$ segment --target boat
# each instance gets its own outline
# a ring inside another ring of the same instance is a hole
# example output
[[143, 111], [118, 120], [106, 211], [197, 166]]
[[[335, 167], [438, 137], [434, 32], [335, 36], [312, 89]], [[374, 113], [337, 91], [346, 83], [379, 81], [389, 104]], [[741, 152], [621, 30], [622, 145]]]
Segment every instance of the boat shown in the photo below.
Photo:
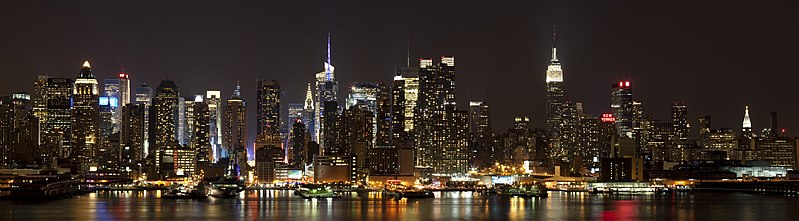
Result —
[[514, 197], [522, 197], [526, 198], [537, 197], [548, 197], [548, 193], [546, 188], [542, 185], [515, 185], [513, 186], [504, 186], [496, 190], [497, 195], [501, 196]]
[[306, 199], [321, 198], [340, 198], [342, 195], [334, 191], [329, 187], [320, 186], [312, 185], [301, 187], [294, 191], [296, 192], [294, 193]]
[[165, 194], [161, 196], [161, 198], [168, 199], [207, 199], [208, 195], [205, 186], [201, 184], [196, 187], [188, 188], [182, 185], [178, 184], [173, 184]]
[[425, 189], [406, 189], [402, 191], [401, 190], [400, 195], [401, 197], [409, 199], [433, 198], [435, 198], [435, 196], [431, 190]]
[[646, 182], [589, 182], [588, 185], [589, 192], [594, 194], [599, 193], [605, 193], [623, 195], [644, 195], [658, 193], [664, 191], [664, 187], [662, 185], [658, 185]]
[[81, 190], [80, 186], [81, 180], [77, 179], [66, 178], [66, 179], [37, 180], [30, 183], [24, 183], [19, 185], [11, 190], [9, 198], [13, 200], [44, 200], [66, 198], [79, 194]]
[[208, 182], [207, 187], [210, 196], [218, 198], [234, 198], [238, 196], [240, 192], [244, 191], [244, 184], [241, 180], [234, 178], [222, 178], [215, 181]]
[[237, 158], [238, 155], [234, 154], [234, 158], [231, 159], [227, 168], [226, 167], [225, 175], [220, 177], [210, 179], [203, 182], [207, 182], [207, 190], [210, 196], [218, 198], [233, 198], [238, 197], [239, 193], [245, 189], [245, 183], [241, 178], [239, 172], [239, 166], [236, 162], [238, 161]]

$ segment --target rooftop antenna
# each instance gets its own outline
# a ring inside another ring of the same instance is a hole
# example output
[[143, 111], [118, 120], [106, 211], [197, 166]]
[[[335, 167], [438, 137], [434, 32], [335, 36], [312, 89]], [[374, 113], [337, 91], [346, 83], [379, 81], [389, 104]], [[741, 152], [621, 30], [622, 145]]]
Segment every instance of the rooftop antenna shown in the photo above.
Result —
[[406, 58], [406, 67], [409, 68], [410, 68], [410, 36], [407, 36], [407, 46], [406, 53], [407, 51]]

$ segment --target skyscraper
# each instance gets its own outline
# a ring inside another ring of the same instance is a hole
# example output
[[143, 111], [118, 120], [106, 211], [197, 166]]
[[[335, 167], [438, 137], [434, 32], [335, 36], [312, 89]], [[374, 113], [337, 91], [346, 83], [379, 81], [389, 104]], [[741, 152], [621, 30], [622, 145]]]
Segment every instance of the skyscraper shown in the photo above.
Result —
[[372, 144], [381, 145], [388, 145], [390, 140], [390, 130], [391, 122], [389, 113], [390, 109], [389, 97], [387, 88], [381, 83], [357, 83], [352, 87], [348, 96], [346, 108], [350, 108], [354, 106], [358, 106], [363, 110], [370, 112], [372, 116], [373, 127], [371, 130]]
[[150, 122], [153, 124], [151, 132], [151, 137], [154, 142], [150, 142], [154, 147], [149, 150], [151, 155], [158, 152], [163, 148], [169, 146], [174, 146], [177, 144], [177, 140], [175, 131], [177, 130], [176, 121], [178, 110], [178, 105], [179, 89], [173, 81], [169, 80], [162, 80], [156, 91], [154, 102], [152, 110]]
[[256, 109], [257, 113], [257, 135], [260, 135], [264, 133], [279, 134], [281, 124], [280, 107], [280, 98], [281, 100], [280, 92], [281, 92], [279, 83], [274, 80], [257, 80], [256, 84], [257, 96], [257, 105]]
[[46, 101], [47, 105], [46, 126], [44, 131], [51, 134], [50, 137], [61, 137], [61, 143], [54, 145], [61, 147], [55, 150], [57, 158], [65, 158], [69, 156], [71, 147], [71, 140], [72, 132], [71, 128], [72, 116], [71, 112], [73, 87], [73, 80], [69, 78], [48, 78], [46, 88]]
[[123, 107], [122, 121], [120, 133], [121, 138], [120, 142], [122, 146], [121, 157], [123, 166], [127, 166], [132, 167], [144, 159], [145, 153], [144, 144], [146, 140], [145, 132], [146, 126], [145, 121], [146, 119], [145, 115], [148, 105], [144, 104], [131, 104]]
[[308, 130], [311, 141], [315, 141], [318, 142], [317, 129], [316, 131], [317, 126], [317, 122], [316, 107], [314, 100], [312, 88], [310, 83], [308, 83], [306, 93], [304, 104], [304, 112], [302, 118], [304, 125], [305, 123], [306, 130]]
[[37, 79], [34, 83], [34, 92], [32, 95], [33, 107], [33, 115], [38, 118], [40, 122], [43, 126], [46, 125], [47, 107], [47, 85], [49, 76], [42, 74], [43, 75], [38, 75]]
[[238, 160], [237, 164], [240, 166], [246, 165], [247, 155], [246, 156], [247, 134], [247, 118], [246, 103], [241, 94], [241, 90], [240, 85], [237, 84], [230, 99], [228, 99], [224, 108], [223, 129], [223, 144], [222, 146], [227, 148], [227, 152], [231, 160]]
[[303, 166], [311, 163], [313, 155], [319, 153], [308, 153], [306, 146], [308, 136], [308, 132], [301, 119], [294, 119], [290, 133], [290, 149], [289, 162], [294, 165], [301, 165]]
[[85, 61], [77, 78], [75, 81], [72, 96], [72, 114], [71, 125], [72, 131], [71, 135], [72, 149], [70, 158], [74, 159], [81, 163], [81, 169], [88, 170], [91, 165], [96, 166], [97, 160], [97, 152], [100, 144], [99, 123], [99, 93], [98, 82], [93, 74], [89, 62]]
[[210, 139], [210, 116], [208, 104], [204, 102], [202, 95], [195, 95], [194, 104], [194, 119], [193, 123], [194, 123], [192, 134], [192, 142], [191, 140], [192, 147], [197, 151], [197, 161], [202, 162], [210, 162], [213, 158]]
[[13, 156], [12, 133], [14, 129], [13, 119], [14, 121], [13, 105], [10, 96], [0, 96], [0, 166], [5, 167], [12, 164]]
[[553, 32], [553, 40], [552, 57], [550, 63], [547, 68], [546, 75], [546, 117], [547, 133], [552, 134], [558, 134], [560, 129], [563, 113], [564, 93], [565, 85], [562, 67], [557, 57], [557, 48], [555, 44], [555, 36]]
[[130, 81], [129, 76], [123, 67], [117, 75], [119, 84], [119, 99], [118, 103], [120, 108], [132, 102], [131, 100], [130, 87]]
[[179, 125], [180, 132], [179, 137], [180, 144], [183, 145], [190, 146], [193, 139], [194, 134], [195, 118], [195, 101], [198, 96], [202, 101], [202, 95], [193, 95], [195, 96], [183, 97], [179, 98], [180, 104], [179, 108], [181, 121]]
[[207, 91], [206, 94], [205, 101], [208, 107], [209, 113], [210, 139], [213, 156], [212, 161], [215, 162], [221, 158], [225, 148], [222, 147], [222, 108], [221, 91]]
[[143, 105], [144, 110], [144, 129], [142, 151], [142, 158], [146, 158], [150, 152], [149, 150], [150, 146], [150, 109], [152, 105], [153, 96], [153, 89], [145, 84], [143, 84], [135, 89], [135, 104]]
[[[328, 32], [327, 45], [327, 59], [324, 63], [324, 71], [320, 72], [316, 74], [316, 93], [317, 91], [316, 100], [316, 122], [325, 122], [324, 116], [328, 116], [323, 111], [334, 111], [331, 109], [325, 108], [325, 101], [331, 101], [338, 102], [338, 81], [335, 80], [334, 70], [335, 70], [331, 60], [331, 52], [330, 35]], [[320, 140], [320, 146], [323, 150], [326, 146], [324, 139], [318, 139], [319, 137], [323, 137], [323, 123], [316, 124], [315, 133], [317, 137], [317, 140]]]
[[620, 137], [632, 138], [633, 118], [633, 110], [632, 89], [629, 81], [621, 81], [616, 84], [612, 84], [611, 91], [611, 107], [613, 114], [616, 119], [615, 123]]
[[120, 139], [118, 131], [113, 131], [120, 128], [118, 124], [115, 124], [114, 112], [122, 114], [116, 103], [111, 103], [112, 97], [102, 96], [99, 99], [99, 142], [97, 154], [98, 159], [98, 169], [109, 170], [116, 170], [120, 164], [119, 158], [120, 154]]
[[355, 158], [355, 166], [358, 170], [365, 169], [367, 165], [367, 154], [369, 149], [373, 147], [374, 127], [374, 114], [359, 105], [354, 105], [342, 112], [339, 123], [340, 123], [337, 146], [329, 149], [331, 153], [339, 155], [346, 155]]
[[745, 112], [742, 125], [742, 135], [746, 137], [751, 137], [752, 135], [752, 125], [749, 114], [749, 110], [748, 106], [745, 106]]
[[467, 169], [468, 135], [468, 112], [456, 110], [456, 94], [454, 57], [443, 56], [440, 63], [434, 65], [432, 59], [420, 59], [418, 102], [414, 120], [415, 122], [414, 129], [417, 135], [417, 155], [416, 166], [432, 168], [432, 173], [442, 175], [456, 175], [465, 173]]
[[416, 111], [415, 109], [418, 101], [419, 83], [418, 68], [407, 67], [398, 69], [395, 77], [394, 78], [392, 90], [392, 107], [391, 111], [392, 115], [392, 128], [391, 128], [393, 139], [399, 141], [412, 143], [412, 137], [413, 133], [411, 132], [414, 128], [414, 115]]
[[111, 79], [105, 79], [103, 87], [104, 87], [104, 95], [107, 99], [109, 110], [110, 116], [111, 114], [110, 122], [112, 133], [119, 131], [119, 127], [121, 119], [121, 105], [119, 105], [121, 97], [120, 84], [120, 79], [116, 78]]
[[674, 138], [681, 142], [686, 142], [688, 139], [688, 135], [689, 131], [687, 107], [685, 103], [681, 102], [674, 102], [672, 105], [672, 120], [673, 126]]
[[321, 111], [325, 114], [321, 119], [320, 126], [323, 129], [319, 132], [321, 136], [320, 143], [326, 143], [325, 147], [320, 145], [320, 155], [342, 155], [346, 154], [341, 146], [342, 146], [342, 129], [341, 117], [337, 110], [338, 109], [338, 105], [336, 101], [325, 101], [322, 108], [326, 110]]
[[493, 149], [492, 142], [493, 144], [493, 133], [490, 122], [490, 108], [487, 102], [481, 102], [470, 102], [469, 111], [469, 129], [471, 136], [471, 141], [469, 154], [470, 164], [477, 167], [483, 167], [488, 166], [492, 163], [491, 160]]

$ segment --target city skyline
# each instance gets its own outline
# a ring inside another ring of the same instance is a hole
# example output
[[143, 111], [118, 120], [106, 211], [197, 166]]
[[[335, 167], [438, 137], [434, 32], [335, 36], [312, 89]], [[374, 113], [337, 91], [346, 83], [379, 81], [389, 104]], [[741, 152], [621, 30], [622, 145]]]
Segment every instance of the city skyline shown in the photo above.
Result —
[[[695, 124], [698, 115], [712, 115], [718, 127], [739, 129], [743, 106], [750, 106], [754, 130], [768, 127], [768, 112], [791, 113], [799, 108], [790, 103], [766, 98], [780, 94], [788, 94], [793, 75], [776, 75], [774, 80], [749, 77], [760, 73], [786, 73], [788, 62], [778, 62], [797, 44], [787, 41], [766, 41], [765, 38], [787, 38], [795, 34], [779, 28], [787, 14], [756, 8], [754, 12], [774, 16], [745, 18], [734, 17], [733, 12], [745, 10], [743, 5], [729, 5], [729, 12], [719, 12], [720, 18], [702, 18], [700, 9], [711, 6], [699, 4], [692, 8], [669, 8], [684, 14], [686, 18], [658, 19], [670, 9], [653, 9], [634, 4], [604, 12], [588, 10], [588, 6], [607, 7], [602, 5], [543, 4], [538, 7], [501, 7], [489, 4], [483, 10], [468, 4], [451, 4], [452, 10], [438, 12], [428, 9], [416, 11], [407, 21], [387, 18], [397, 12], [380, 15], [364, 12], [347, 17], [331, 13], [312, 14], [328, 6], [339, 9], [355, 2], [342, 2], [340, 6], [325, 2], [320, 8], [300, 10], [287, 5], [252, 5], [266, 11], [249, 15], [288, 19], [288, 24], [307, 25], [295, 28], [267, 20], [235, 16], [212, 23], [213, 17], [201, 15], [215, 5], [200, 3], [185, 11], [183, 16], [170, 14], [167, 9], [144, 9], [134, 5], [96, 4], [65, 4], [58, 10], [97, 11], [101, 17], [107, 8], [122, 9], [117, 12], [142, 21], [111, 17], [107, 22], [95, 21], [88, 15], [65, 16], [54, 9], [42, 8], [42, 17], [63, 19], [63, 25], [77, 29], [50, 29], [63, 40], [36, 46], [38, 35], [31, 27], [48, 28], [57, 23], [40, 24], [34, 21], [4, 22], [8, 27], [15, 27], [21, 31], [1, 37], [9, 52], [4, 54], [0, 67], [14, 74], [9, 82], [29, 82], [39, 74], [48, 73], [55, 77], [73, 77], [75, 64], [87, 58], [94, 64], [98, 79], [112, 78], [122, 66], [130, 73], [133, 88], [144, 82], [153, 87], [167, 76], [182, 86], [187, 96], [207, 90], [219, 90], [226, 98], [235, 85], [235, 80], [276, 79], [283, 85], [284, 103], [301, 103], [304, 99], [305, 86], [322, 67], [320, 61], [325, 59], [325, 37], [331, 32], [333, 62], [339, 70], [337, 76], [342, 88], [339, 99], [346, 93], [345, 89], [357, 82], [390, 81], [395, 66], [404, 66], [409, 48], [411, 60], [449, 55], [459, 59], [458, 80], [460, 89], [458, 97], [460, 108], [472, 101], [486, 101], [492, 103], [494, 131], [510, 128], [514, 116], [529, 116], [535, 127], [544, 127], [544, 90], [532, 89], [523, 101], [505, 98], [530, 84], [538, 86], [550, 57], [551, 25], [558, 25], [559, 55], [565, 74], [567, 100], [582, 101], [586, 111], [594, 115], [610, 112], [606, 84], [629, 79], [635, 86], [635, 99], [643, 102], [645, 110], [657, 119], [668, 120], [671, 103], [679, 101], [688, 104], [690, 124]], [[451, 19], [456, 25], [439, 29], [418, 28], [414, 25], [421, 21], [435, 23], [428, 18]], [[32, 84], [0, 83], [4, 94], [31, 90]], [[795, 117], [783, 113], [780, 120], [790, 133], [799, 123]], [[163, 22], [129, 14], [138, 9], [163, 17]], [[242, 88], [245, 100], [254, 100], [255, 85], [244, 83]], [[614, 18], [596, 27], [586, 27], [588, 18]], [[94, 33], [70, 42], [66, 42], [73, 30]], [[361, 22], [359, 18], [376, 16], [376, 23], [394, 24], [385, 26]], [[569, 9], [591, 13], [572, 17], [559, 13]], [[635, 21], [623, 19], [641, 14], [637, 11], [647, 11], [653, 14]], [[160, 40], [140, 36], [151, 31], [162, 34], [166, 37]], [[224, 5], [230, 11], [251, 11], [240, 5]], [[783, 34], [765, 36], [756, 31], [741, 31], [746, 28]], [[516, 12], [521, 19], [500, 15], [502, 11]], [[184, 31], [167, 28], [166, 23], [185, 26]], [[309, 18], [288, 15], [290, 11], [300, 11]], [[241, 33], [230, 37], [220, 36], [218, 32]], [[469, 13], [486, 10], [485, 18]], [[250, 107], [248, 119], [254, 119], [254, 107]], [[719, 64], [734, 61], [742, 67]], [[357, 28], [371, 28], [373, 32], [363, 33]], [[411, 6], [391, 5], [401, 11]], [[643, 44], [656, 39], [664, 44]], [[660, 38], [658, 34], [669, 34], [675, 38]], [[296, 9], [285, 12], [273, 11], [280, 8]], [[445, 3], [432, 3], [431, 7], [443, 7]], [[249, 134], [254, 134], [254, 124], [250, 124]], [[248, 35], [236, 43], [230, 40]], [[475, 30], [483, 30], [471, 35], [463, 35]], [[701, 24], [711, 24], [706, 31]], [[491, 27], [497, 23], [506, 24], [499, 27]], [[156, 48], [166, 43], [169, 47]]]
[[799, 134], [799, 104], [790, 100], [799, 81], [793, 59], [799, 48], [796, 7], [781, 3], [728, 2], [550, 1], [509, 1], [415, 0], [401, 1], [333, 0], [237, 2], [97, 2], [78, 0], [62, 2], [19, 1], [0, 6], [0, 74], [0, 216], [13, 220], [75, 219], [154, 220], [213, 219], [342, 220], [529, 220], [533, 219], [644, 220], [781, 220], [799, 216], [792, 208], [799, 203]]

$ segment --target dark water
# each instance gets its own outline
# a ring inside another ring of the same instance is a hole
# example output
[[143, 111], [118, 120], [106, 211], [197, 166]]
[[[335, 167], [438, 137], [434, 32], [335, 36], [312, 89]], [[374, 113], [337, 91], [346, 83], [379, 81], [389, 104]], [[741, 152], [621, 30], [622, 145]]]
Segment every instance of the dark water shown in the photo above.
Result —
[[341, 199], [305, 200], [294, 195], [289, 191], [246, 191], [239, 199], [175, 200], [158, 199], [158, 191], [133, 191], [99, 192], [70, 199], [37, 203], [25, 203], [0, 201], [0, 220], [245, 220], [342, 220], [346, 221], [375, 220], [730, 220], [799, 220], [799, 199], [791, 197], [740, 193], [680, 193], [652, 196], [623, 196], [591, 195], [579, 193], [550, 192], [550, 197], [542, 199], [529, 199], [488, 196], [464, 192], [437, 193], [437, 199], [399, 200], [384, 199], [377, 192], [361, 198], [354, 193]]

